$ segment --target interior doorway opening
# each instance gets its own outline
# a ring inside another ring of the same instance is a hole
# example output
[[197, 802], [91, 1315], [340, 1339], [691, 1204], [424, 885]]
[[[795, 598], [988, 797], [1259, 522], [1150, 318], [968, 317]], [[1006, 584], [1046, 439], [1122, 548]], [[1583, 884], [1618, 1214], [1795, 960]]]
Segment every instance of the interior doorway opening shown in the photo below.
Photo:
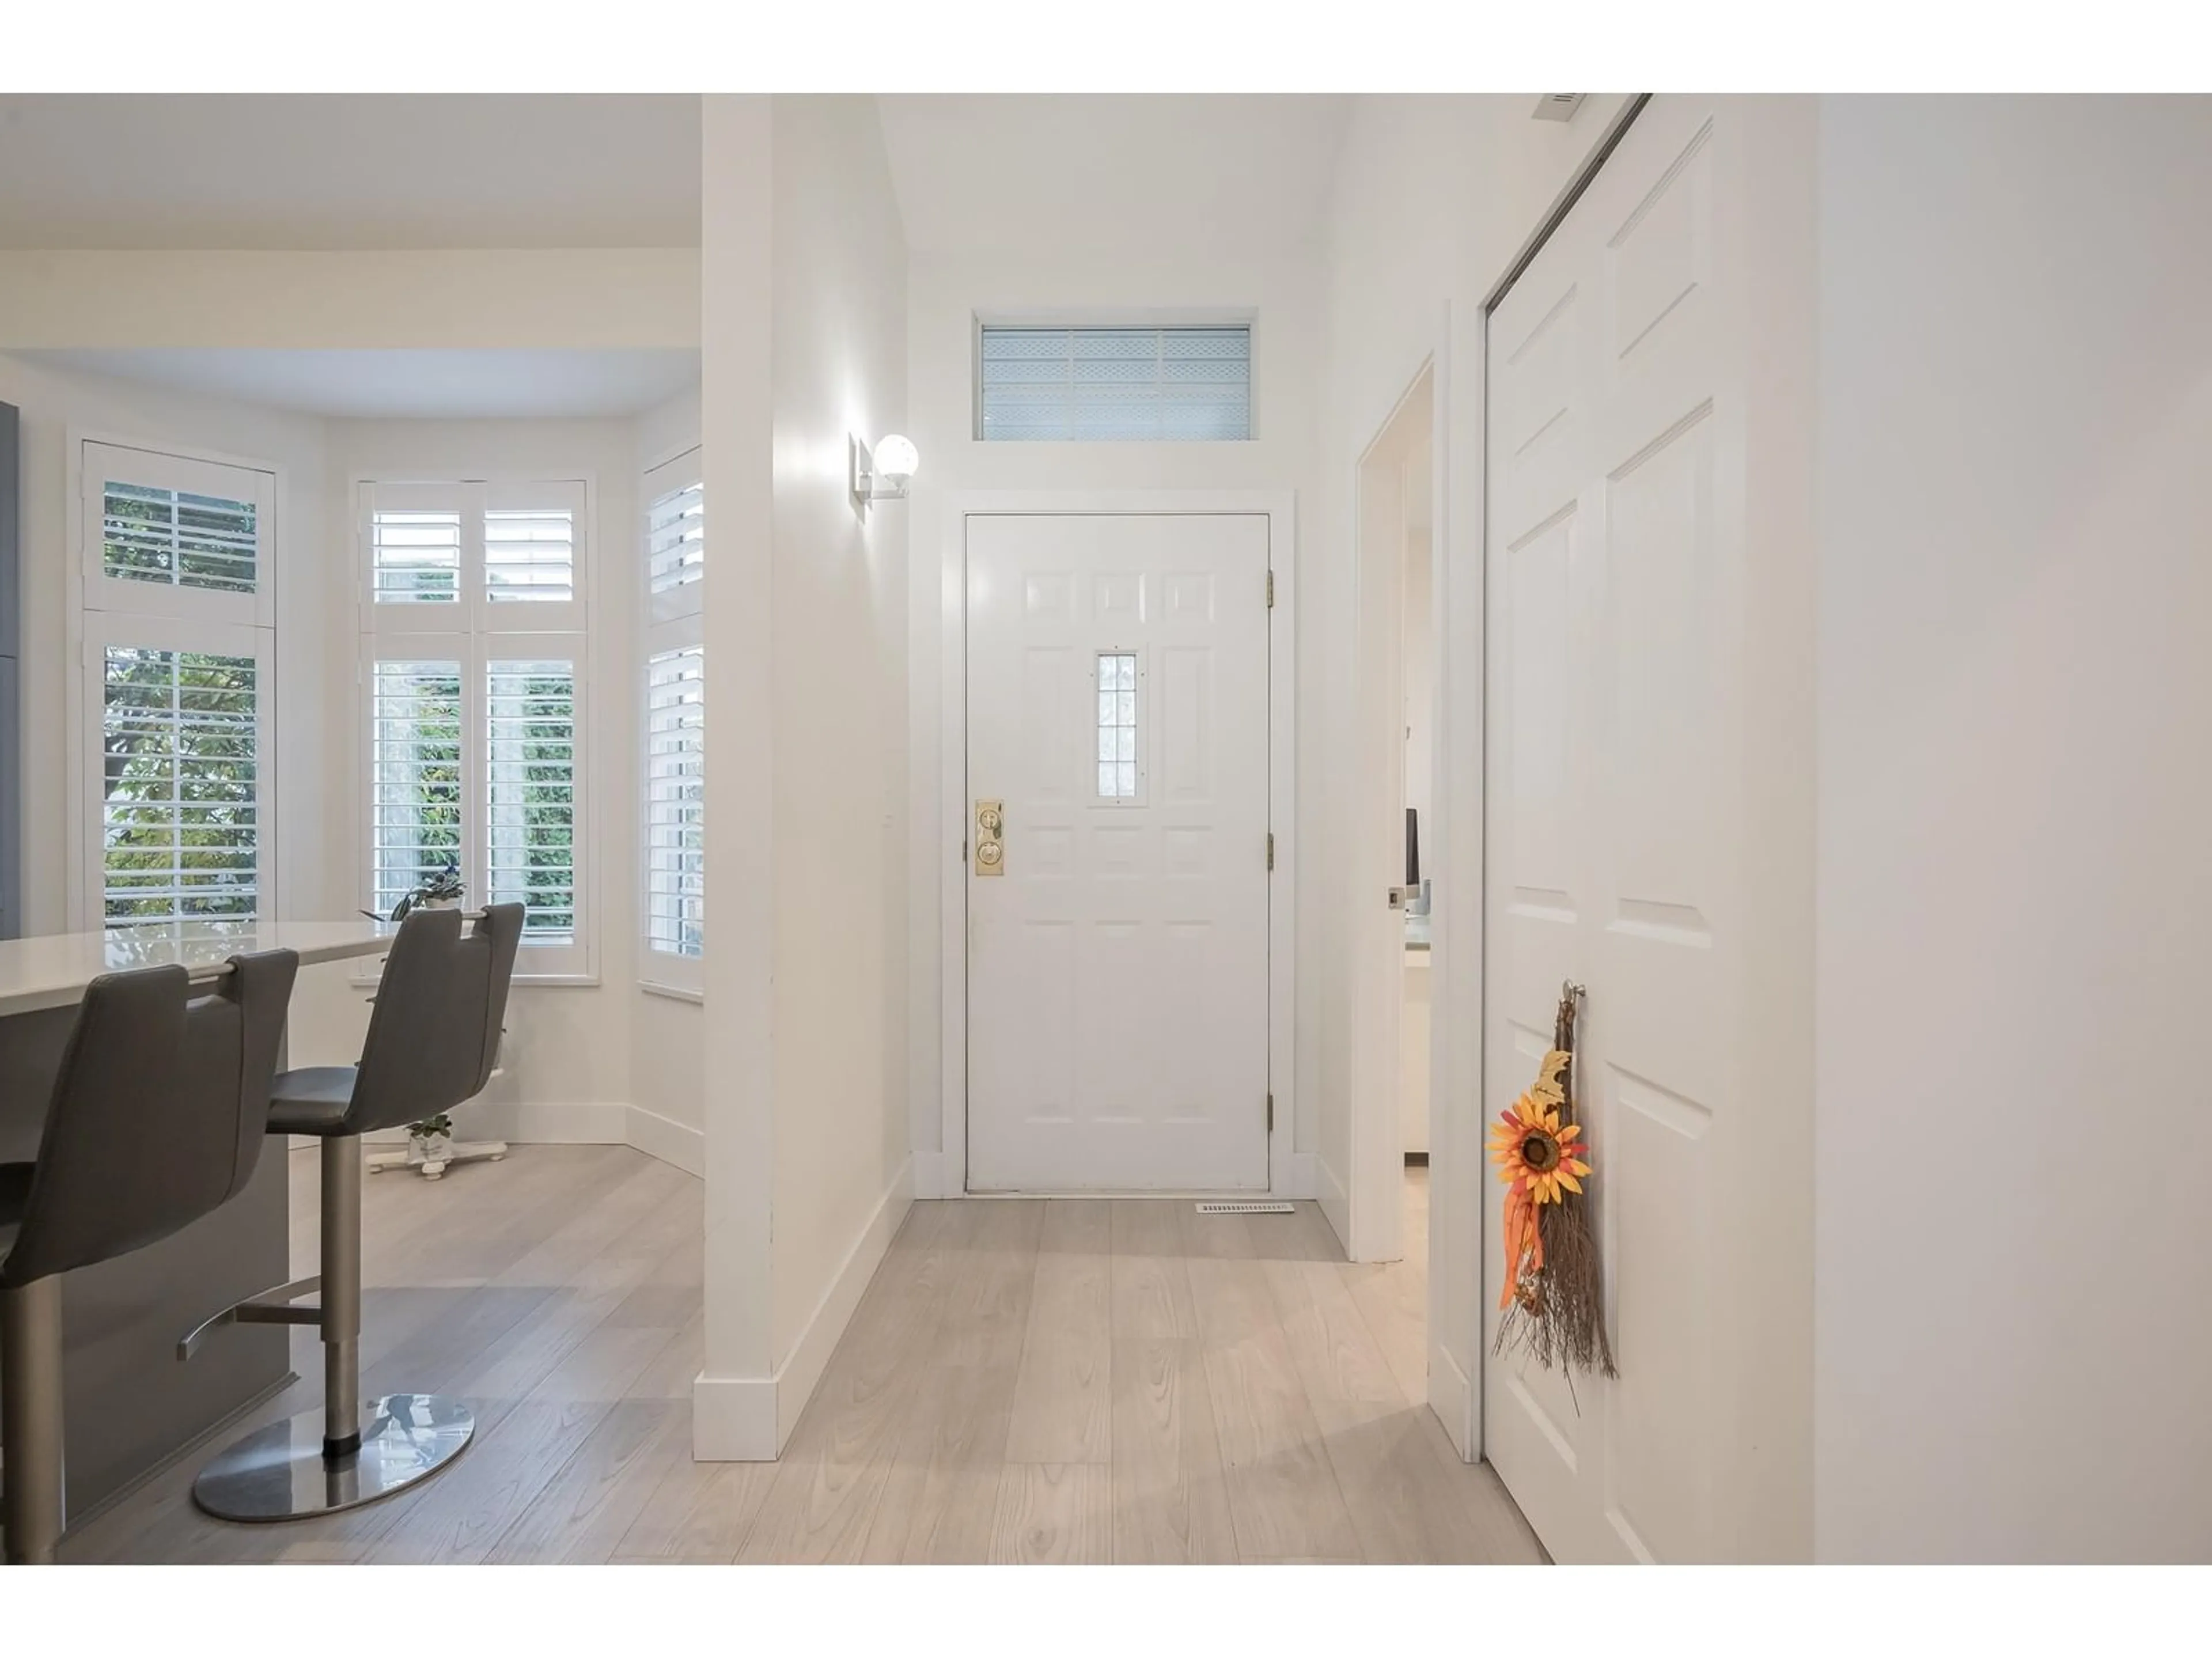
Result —
[[1437, 1029], [1431, 1017], [1434, 952], [1443, 919], [1437, 896], [1442, 843], [1438, 573], [1440, 483], [1437, 364], [1422, 365], [1358, 461], [1356, 563], [1360, 592], [1358, 677], [1362, 785], [1352, 810], [1351, 969], [1353, 984], [1353, 1085], [1346, 1243], [1354, 1261], [1400, 1262], [1424, 1286], [1419, 1311], [1425, 1332], [1434, 1332], [1429, 1159], [1439, 1139], [1436, 1121]]

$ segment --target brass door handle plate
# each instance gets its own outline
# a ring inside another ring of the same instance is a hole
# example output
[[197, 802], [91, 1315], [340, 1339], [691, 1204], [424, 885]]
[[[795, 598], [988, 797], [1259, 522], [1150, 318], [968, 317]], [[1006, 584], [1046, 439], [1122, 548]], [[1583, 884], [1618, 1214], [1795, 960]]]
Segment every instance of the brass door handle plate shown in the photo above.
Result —
[[998, 876], [1004, 873], [1004, 817], [1002, 799], [977, 799], [974, 809], [974, 872], [978, 876]]

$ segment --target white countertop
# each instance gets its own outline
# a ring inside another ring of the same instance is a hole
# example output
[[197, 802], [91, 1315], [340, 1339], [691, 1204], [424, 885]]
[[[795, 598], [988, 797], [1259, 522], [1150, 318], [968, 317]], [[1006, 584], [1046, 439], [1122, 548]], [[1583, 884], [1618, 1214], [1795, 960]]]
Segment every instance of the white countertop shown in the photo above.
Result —
[[286, 947], [297, 952], [303, 965], [374, 954], [387, 948], [397, 927], [363, 918], [332, 921], [202, 921], [143, 924], [98, 932], [0, 940], [0, 1017], [75, 1004], [92, 979], [104, 973], [174, 963], [195, 969], [217, 965], [233, 955]]

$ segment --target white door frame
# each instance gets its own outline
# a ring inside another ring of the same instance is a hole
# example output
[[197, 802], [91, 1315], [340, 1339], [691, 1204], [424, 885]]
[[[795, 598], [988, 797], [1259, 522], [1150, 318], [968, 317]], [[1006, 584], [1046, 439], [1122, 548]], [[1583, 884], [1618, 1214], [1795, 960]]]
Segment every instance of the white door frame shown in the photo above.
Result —
[[[1402, 611], [1403, 538], [1384, 548], [1366, 537], [1361, 482], [1370, 459], [1427, 376], [1431, 418], [1432, 638], [1431, 818], [1422, 826], [1423, 862], [1433, 886], [1429, 1133], [1431, 1196], [1427, 1322], [1428, 1400], [1462, 1457], [1480, 1455], [1480, 1124], [1452, 1103], [1480, 1100], [1482, 1036], [1480, 1024], [1454, 1020], [1449, 1010], [1481, 1005], [1483, 595], [1480, 579], [1454, 580], [1451, 398], [1455, 369], [1450, 307], [1441, 304], [1406, 344], [1388, 404], [1372, 411], [1350, 479], [1356, 592], [1376, 592]], [[1399, 819], [1371, 805], [1396, 726], [1382, 730], [1381, 711], [1397, 709], [1403, 696], [1401, 629], [1387, 624], [1370, 632], [1364, 620], [1354, 625], [1357, 770], [1352, 887], [1342, 897], [1352, 908], [1351, 1169], [1346, 1172], [1350, 1256], [1358, 1261], [1400, 1256], [1405, 1152], [1398, 1105], [1399, 1051], [1363, 1028], [1374, 998], [1403, 995], [1403, 950], [1382, 962], [1362, 947], [1359, 925], [1385, 897], [1358, 873], [1380, 866], [1370, 838]]]
[[966, 526], [969, 517], [1014, 515], [1259, 515], [1269, 519], [1268, 562], [1275, 581], [1269, 623], [1269, 816], [1276, 859], [1269, 890], [1269, 1086], [1274, 1111], [1269, 1139], [1269, 1194], [1278, 1197], [1311, 1197], [1311, 1159], [1293, 1151], [1297, 1105], [1293, 1022], [1296, 1006], [1296, 497], [1289, 491], [958, 491], [948, 495], [941, 526], [940, 780], [939, 817], [932, 851], [940, 872], [941, 1101], [939, 1182], [943, 1197], [967, 1195], [967, 1074], [968, 976]]

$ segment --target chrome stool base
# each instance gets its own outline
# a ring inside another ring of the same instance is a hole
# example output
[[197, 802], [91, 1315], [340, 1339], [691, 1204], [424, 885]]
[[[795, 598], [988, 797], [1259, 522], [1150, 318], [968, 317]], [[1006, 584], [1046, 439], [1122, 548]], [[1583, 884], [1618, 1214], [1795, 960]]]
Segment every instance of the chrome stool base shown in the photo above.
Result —
[[265, 1426], [233, 1445], [203, 1468], [192, 1487], [198, 1507], [220, 1519], [249, 1522], [277, 1522], [346, 1510], [384, 1498], [436, 1473], [467, 1448], [474, 1429], [473, 1413], [458, 1400], [428, 1395], [389, 1395], [365, 1403], [360, 1449], [333, 1460], [324, 1455], [325, 1416], [320, 1408]]

